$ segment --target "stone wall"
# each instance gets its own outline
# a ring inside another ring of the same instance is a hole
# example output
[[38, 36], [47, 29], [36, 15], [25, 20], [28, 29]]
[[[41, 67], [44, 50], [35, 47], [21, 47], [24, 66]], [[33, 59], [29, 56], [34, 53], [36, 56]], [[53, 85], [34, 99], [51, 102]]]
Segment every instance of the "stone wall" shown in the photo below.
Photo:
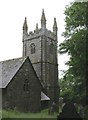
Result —
[[[27, 112], [26, 111], [36, 112], [40, 110], [41, 108], [41, 86], [37, 76], [36, 77], [36, 73], [34, 72], [32, 67], [28, 59], [25, 62], [16, 74], [9, 84], [4, 90], [3, 88], [2, 95], [3, 95], [2, 98], [3, 104], [2, 102], [2, 107], [5, 108], [17, 109], [18, 110], [23, 111]], [[28, 82], [28, 91], [25, 91], [24, 88], [24, 83], [27, 78]]]

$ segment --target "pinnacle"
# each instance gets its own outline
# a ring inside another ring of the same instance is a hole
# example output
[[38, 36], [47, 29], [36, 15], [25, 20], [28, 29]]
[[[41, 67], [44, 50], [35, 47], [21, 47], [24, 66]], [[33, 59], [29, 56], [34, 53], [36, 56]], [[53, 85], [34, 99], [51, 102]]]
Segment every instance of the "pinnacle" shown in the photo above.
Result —
[[41, 21], [46, 21], [44, 10], [43, 8], [42, 12]]
[[25, 16], [24, 25], [26, 24], [27, 26], [27, 18]]
[[24, 24], [23, 25], [23, 29], [27, 28], [25, 29], [27, 30], [28, 29], [27, 22], [27, 18], [25, 16]]
[[38, 22], [36, 25], [36, 30], [38, 30]]
[[54, 17], [54, 27], [57, 27], [56, 17], [55, 19]]

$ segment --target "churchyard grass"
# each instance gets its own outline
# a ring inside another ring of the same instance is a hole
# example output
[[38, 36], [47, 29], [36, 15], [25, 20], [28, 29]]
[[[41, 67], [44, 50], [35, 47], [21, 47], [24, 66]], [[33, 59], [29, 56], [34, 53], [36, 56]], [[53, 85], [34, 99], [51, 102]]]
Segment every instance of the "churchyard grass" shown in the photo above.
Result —
[[12, 110], [3, 110], [2, 113], [2, 118], [55, 118], [56, 120], [57, 116], [58, 112], [57, 114], [56, 112], [50, 115], [48, 113], [48, 109], [44, 109], [46, 110], [41, 110], [43, 111], [37, 113], [33, 113], [27, 112], [29, 113], [23, 113], [18, 111]]

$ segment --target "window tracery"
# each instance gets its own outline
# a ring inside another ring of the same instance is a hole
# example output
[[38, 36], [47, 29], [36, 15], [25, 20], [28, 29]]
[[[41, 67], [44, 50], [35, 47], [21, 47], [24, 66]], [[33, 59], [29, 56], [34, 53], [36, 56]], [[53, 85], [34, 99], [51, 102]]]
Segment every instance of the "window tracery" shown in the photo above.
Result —
[[35, 52], [35, 44], [33, 42], [31, 45], [31, 54], [34, 54]]

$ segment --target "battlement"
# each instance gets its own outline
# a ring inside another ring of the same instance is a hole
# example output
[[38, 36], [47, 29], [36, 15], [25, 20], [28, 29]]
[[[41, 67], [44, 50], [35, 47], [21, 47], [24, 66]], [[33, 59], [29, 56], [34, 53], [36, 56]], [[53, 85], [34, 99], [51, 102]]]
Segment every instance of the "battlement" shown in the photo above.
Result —
[[50, 38], [54, 40], [56, 39], [56, 37], [55, 33], [51, 31], [46, 29], [45, 31], [41, 29], [37, 29], [39, 30], [30, 31], [24, 40], [27, 40], [36, 38], [43, 35]]

